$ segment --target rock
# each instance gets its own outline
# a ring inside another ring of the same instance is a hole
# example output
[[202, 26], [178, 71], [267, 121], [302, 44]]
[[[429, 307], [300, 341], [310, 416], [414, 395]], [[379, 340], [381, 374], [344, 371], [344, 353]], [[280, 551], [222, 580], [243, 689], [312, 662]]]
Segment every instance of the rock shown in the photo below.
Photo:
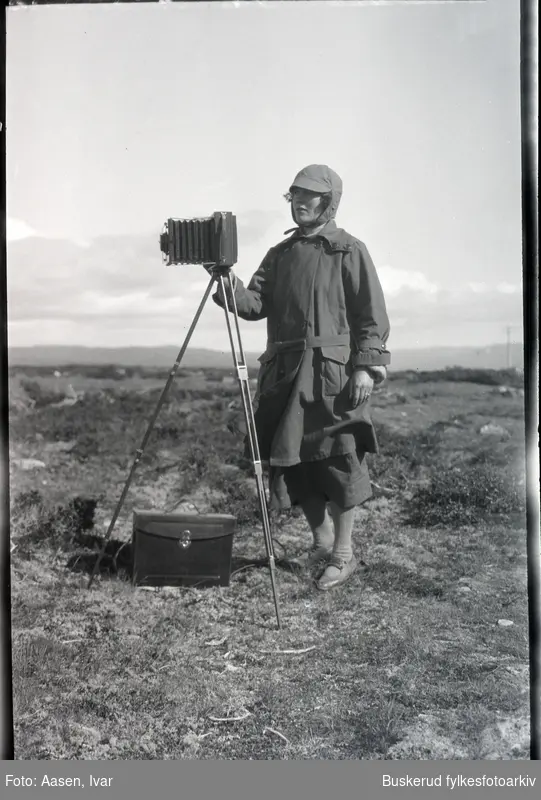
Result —
[[514, 622], [510, 620], [506, 619], [499, 619], [497, 624], [501, 627], [509, 627], [515, 624], [514, 623]]
[[70, 383], [66, 391], [66, 396], [59, 402], [51, 404], [52, 407], [59, 407], [70, 406], [74, 405], [78, 402], [84, 398], [85, 392], [79, 392], [78, 394]]
[[89, 746], [98, 744], [103, 737], [98, 729], [78, 723], [74, 723], [71, 727], [71, 731], [70, 731], [72, 740], [79, 744], [85, 744]]
[[220, 472], [226, 477], [233, 478], [233, 479], [238, 477], [242, 474], [242, 470], [238, 466], [230, 464], [220, 464], [219, 467]]
[[28, 458], [22, 458], [20, 459], [14, 459], [13, 464], [18, 467], [25, 471], [36, 469], [41, 469], [46, 467], [46, 463], [38, 459]]
[[77, 442], [74, 440], [72, 441], [59, 441], [47, 443], [45, 446], [45, 450], [52, 452], [69, 452], [76, 446]]
[[160, 594], [165, 597], [169, 596], [172, 597], [178, 597], [182, 591], [182, 587], [168, 586], [161, 586], [160, 589]]
[[77, 398], [69, 398], [67, 397], [63, 399], [63, 400], [56, 403], [51, 403], [51, 407], [57, 408], [76, 405], [75, 404], [79, 401], [78, 400]]
[[191, 502], [187, 501], [181, 501], [178, 506], [175, 507], [175, 513], [188, 513], [195, 514], [199, 513], [197, 507]]
[[488, 423], [481, 427], [479, 433], [482, 435], [495, 435], [499, 436], [503, 438], [508, 438], [509, 434], [507, 430], [501, 426], [493, 423]]
[[512, 717], [502, 720], [491, 726], [485, 728], [480, 737], [480, 758], [484, 760], [498, 760], [514, 758], [528, 758], [530, 731], [529, 721], [524, 717]]
[[388, 496], [388, 497], [392, 496], [396, 493], [387, 487], [383, 487], [371, 480], [371, 485], [373, 497], [377, 497], [381, 496], [385, 497]]

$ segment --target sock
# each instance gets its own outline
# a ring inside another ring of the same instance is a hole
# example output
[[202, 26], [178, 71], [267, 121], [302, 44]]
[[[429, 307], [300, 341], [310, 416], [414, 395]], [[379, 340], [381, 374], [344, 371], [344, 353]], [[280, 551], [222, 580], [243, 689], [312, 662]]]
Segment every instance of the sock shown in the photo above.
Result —
[[[344, 562], [350, 561], [353, 555], [352, 544], [352, 533], [356, 507], [345, 510], [340, 508], [331, 502], [330, 506], [335, 532], [335, 540], [332, 557]], [[330, 565], [326, 571], [339, 574], [339, 569]]]
[[333, 523], [327, 511], [327, 506], [325, 498], [316, 496], [304, 502], [302, 505], [303, 512], [312, 532], [314, 549], [322, 547], [331, 549], [335, 541]]

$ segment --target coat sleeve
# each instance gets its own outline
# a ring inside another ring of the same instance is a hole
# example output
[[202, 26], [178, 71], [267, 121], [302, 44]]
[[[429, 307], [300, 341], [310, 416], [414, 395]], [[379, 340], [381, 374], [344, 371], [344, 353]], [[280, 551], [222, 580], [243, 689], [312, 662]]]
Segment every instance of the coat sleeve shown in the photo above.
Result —
[[390, 332], [390, 326], [383, 291], [373, 262], [365, 245], [361, 242], [356, 242], [350, 253], [344, 258], [344, 286], [348, 319], [351, 332], [352, 349], [351, 362], [353, 367], [384, 367], [390, 363], [390, 353], [385, 346]]
[[[265, 257], [257, 271], [255, 272], [247, 286], [236, 276], [235, 299], [239, 317], [249, 321], [258, 321], [267, 317], [269, 303], [272, 291], [272, 270], [274, 259], [272, 250], [270, 250]], [[224, 308], [224, 302], [219, 289], [213, 296], [214, 302]], [[230, 299], [228, 305], [229, 310], [233, 311]]]

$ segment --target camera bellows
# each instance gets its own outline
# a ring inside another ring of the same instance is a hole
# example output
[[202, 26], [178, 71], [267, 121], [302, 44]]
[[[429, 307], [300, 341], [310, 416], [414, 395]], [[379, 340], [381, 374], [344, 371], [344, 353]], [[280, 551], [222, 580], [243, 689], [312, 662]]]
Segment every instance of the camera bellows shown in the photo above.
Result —
[[236, 218], [231, 212], [215, 212], [211, 217], [205, 218], [181, 219], [170, 218], [165, 224], [160, 239], [160, 246], [164, 261], [168, 264], [215, 264], [221, 267], [232, 267], [237, 261], [237, 241]]

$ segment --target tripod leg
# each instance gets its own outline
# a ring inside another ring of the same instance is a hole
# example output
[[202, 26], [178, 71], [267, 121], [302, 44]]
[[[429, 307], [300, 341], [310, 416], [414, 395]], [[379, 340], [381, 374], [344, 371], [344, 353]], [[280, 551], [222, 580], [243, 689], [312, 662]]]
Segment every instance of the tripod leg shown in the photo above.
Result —
[[106, 533], [102, 549], [99, 554], [90, 577], [87, 588], [90, 588], [97, 573], [108, 542], [130, 486], [132, 480], [158, 416], [185, 352], [187, 347], [216, 279], [214, 274], [210, 280], [202, 300], [188, 331], [187, 335], [169, 375], [150, 422], [136, 455], [120, 498]]
[[[241, 339], [238, 315], [230, 272], [228, 274], [228, 281], [229, 295], [233, 312], [237, 342], [239, 347], [240, 360], [237, 355], [231, 322], [228, 312], [227, 303], [224, 304], [227, 328], [241, 393], [257, 489], [262, 520], [265, 544], [268, 558], [271, 583], [278, 629], [281, 629], [281, 619], [275, 580], [275, 561], [268, 507], [263, 478], [263, 473], [253, 409], [249, 385], [248, 371]], [[225, 285], [223, 273], [218, 276], [223, 297], [226, 298]]]

